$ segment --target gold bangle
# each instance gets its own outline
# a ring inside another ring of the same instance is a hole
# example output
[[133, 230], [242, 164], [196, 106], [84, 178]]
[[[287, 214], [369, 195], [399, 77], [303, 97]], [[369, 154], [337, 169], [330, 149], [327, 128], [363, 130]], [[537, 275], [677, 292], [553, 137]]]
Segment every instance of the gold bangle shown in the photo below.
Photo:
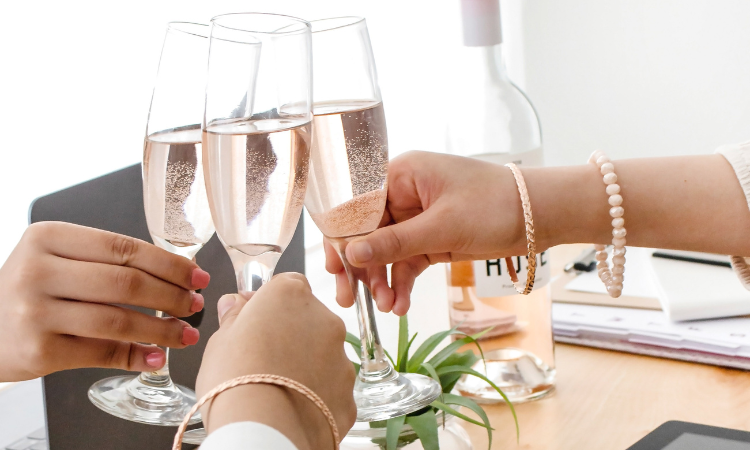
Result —
[[334, 449], [338, 450], [340, 438], [337, 426], [330, 410], [319, 396], [303, 384], [288, 378], [277, 375], [267, 374], [252, 374], [235, 378], [222, 383], [207, 393], [197, 402], [186, 416], [177, 431], [172, 448], [174, 450], [180, 450], [183, 436], [188, 425], [190, 419], [198, 410], [202, 406], [207, 402], [226, 390], [242, 385], [253, 384], [270, 384], [288, 388], [296, 391], [305, 396], [319, 408], [327, 420], [334, 440]]
[[505, 166], [510, 168], [515, 179], [520, 195], [523, 211], [527, 244], [527, 278], [525, 284], [519, 282], [518, 277], [511, 258], [505, 257], [507, 268], [516, 291], [520, 294], [527, 295], [532, 291], [535, 279], [536, 263], [536, 252], [534, 228], [531, 207], [525, 181], [521, 172], [516, 165], [508, 162]]

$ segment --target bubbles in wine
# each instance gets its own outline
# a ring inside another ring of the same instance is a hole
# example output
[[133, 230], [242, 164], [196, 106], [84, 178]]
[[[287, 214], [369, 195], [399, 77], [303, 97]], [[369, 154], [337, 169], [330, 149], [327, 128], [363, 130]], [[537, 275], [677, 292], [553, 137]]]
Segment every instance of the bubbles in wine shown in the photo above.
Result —
[[313, 219], [323, 234], [329, 237], [344, 237], [371, 232], [377, 228], [384, 210], [387, 194], [388, 148], [384, 110], [381, 102], [363, 101], [316, 103], [314, 110], [314, 140], [311, 158], [311, 179], [306, 205]]
[[169, 247], [185, 248], [181, 253], [192, 253], [198, 249], [210, 238], [214, 231], [207, 199], [201, 161], [200, 129], [197, 125], [152, 134], [146, 138], [144, 153], [144, 204], [149, 231], [157, 245]]

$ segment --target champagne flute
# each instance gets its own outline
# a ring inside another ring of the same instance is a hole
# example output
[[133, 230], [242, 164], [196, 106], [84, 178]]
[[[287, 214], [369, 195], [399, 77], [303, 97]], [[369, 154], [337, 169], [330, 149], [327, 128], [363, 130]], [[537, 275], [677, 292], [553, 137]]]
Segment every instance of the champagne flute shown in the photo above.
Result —
[[[143, 182], [144, 204], [148, 229], [156, 246], [191, 260], [214, 233], [203, 176], [201, 144], [201, 125], [206, 60], [208, 53], [208, 25], [174, 22], [168, 25], [150, 108], [143, 155]], [[98, 408], [118, 417], [140, 423], [170, 426], [178, 426], [196, 401], [194, 392], [186, 387], [175, 385], [170, 378], [168, 361], [162, 369], [142, 373], [138, 376], [118, 376], [105, 379], [93, 384], [88, 393], [90, 399]], [[190, 423], [201, 421], [197, 413]], [[157, 318], [163, 316], [162, 311], [156, 311]]]
[[355, 237], [365, 235], [376, 229], [384, 212], [387, 195], [388, 148], [385, 117], [378, 85], [375, 64], [365, 20], [356, 16], [311, 21], [313, 31], [314, 75], [314, 126], [309, 185], [305, 205], [317, 226], [336, 248], [344, 264], [354, 296], [359, 323], [362, 348], [360, 372], [355, 385], [354, 397], [358, 409], [357, 420], [364, 422], [382, 420], [407, 414], [427, 406], [441, 394], [440, 386], [434, 379], [416, 374], [401, 374], [394, 370], [386, 357], [378, 336], [367, 272], [350, 265], [345, 256], [345, 245]]
[[[239, 293], [255, 291], [269, 280], [282, 253], [293, 237], [302, 210], [307, 184], [312, 124], [311, 35], [309, 22], [289, 16], [257, 13], [234, 13], [212, 18], [203, 128], [203, 159], [209, 202], [217, 233], [229, 255], [235, 270]], [[182, 442], [198, 444], [205, 438], [205, 431], [201, 429], [187, 432]]]
[[218, 235], [230, 256], [236, 273], [239, 293], [254, 291], [271, 278], [277, 261], [292, 238], [302, 210], [307, 183], [311, 138], [312, 100], [310, 24], [300, 19], [282, 15], [255, 13], [236, 13], [218, 16], [212, 19], [203, 134], [203, 151], [209, 203]]

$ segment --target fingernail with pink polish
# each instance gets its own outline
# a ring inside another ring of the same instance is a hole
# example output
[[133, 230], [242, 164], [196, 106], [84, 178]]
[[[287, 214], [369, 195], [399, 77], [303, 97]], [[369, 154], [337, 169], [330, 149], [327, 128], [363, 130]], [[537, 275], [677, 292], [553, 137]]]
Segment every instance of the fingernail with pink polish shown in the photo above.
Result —
[[156, 352], [150, 353], [145, 356], [146, 363], [149, 367], [158, 368], [162, 367], [165, 363], [165, 356], [163, 353]]
[[193, 345], [198, 342], [200, 337], [200, 333], [198, 329], [189, 327], [183, 329], [182, 341], [181, 341], [183, 345]]
[[191, 277], [191, 282], [194, 287], [201, 289], [207, 287], [210, 281], [210, 275], [205, 271], [199, 268], [193, 270]]
[[192, 293], [192, 301], [190, 309], [191, 312], [198, 312], [202, 310], [204, 306], [204, 297], [200, 294], [196, 293]]

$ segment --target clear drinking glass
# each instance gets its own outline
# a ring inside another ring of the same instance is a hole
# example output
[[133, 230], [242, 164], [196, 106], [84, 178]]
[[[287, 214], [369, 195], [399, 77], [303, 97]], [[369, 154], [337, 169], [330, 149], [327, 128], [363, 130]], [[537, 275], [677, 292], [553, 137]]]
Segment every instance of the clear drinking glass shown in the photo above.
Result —
[[[201, 127], [209, 26], [200, 24], [174, 22], [168, 25], [150, 108], [143, 154], [143, 187], [145, 211], [149, 231], [155, 245], [177, 255], [192, 259], [214, 233], [204, 181], [201, 145]], [[169, 426], [178, 426], [196, 401], [194, 391], [172, 383], [168, 363], [160, 370], [133, 375], [107, 378], [92, 385], [88, 393], [90, 400], [99, 408], [113, 415], [136, 422]], [[197, 413], [190, 423], [201, 421]], [[157, 310], [157, 318], [164, 314]]]
[[385, 356], [378, 335], [367, 273], [350, 265], [345, 256], [346, 244], [354, 238], [376, 230], [384, 211], [387, 194], [388, 149], [386, 124], [366, 22], [363, 18], [344, 17], [312, 21], [314, 65], [314, 127], [309, 186], [305, 205], [317, 226], [336, 248], [344, 263], [355, 299], [362, 344], [362, 362], [354, 393], [358, 410], [357, 421], [367, 422], [400, 416], [424, 408], [440, 395], [440, 385], [430, 378], [416, 374], [398, 374]]
[[203, 134], [205, 171], [211, 211], [218, 235], [228, 252], [236, 272], [239, 292], [253, 291], [269, 280], [279, 258], [293, 236], [302, 210], [307, 183], [312, 125], [311, 35], [309, 22], [288, 16], [256, 13], [240, 13], [217, 16], [212, 20]]
[[[229, 255], [236, 273], [239, 293], [254, 291], [270, 279], [280, 256], [293, 237], [302, 209], [307, 185], [312, 125], [311, 33], [309, 22], [289, 16], [257, 13], [238, 13], [218, 16], [212, 19], [203, 129], [203, 159], [209, 202], [217, 233]], [[201, 429], [187, 432], [183, 442], [198, 444], [205, 438], [205, 431]]]

